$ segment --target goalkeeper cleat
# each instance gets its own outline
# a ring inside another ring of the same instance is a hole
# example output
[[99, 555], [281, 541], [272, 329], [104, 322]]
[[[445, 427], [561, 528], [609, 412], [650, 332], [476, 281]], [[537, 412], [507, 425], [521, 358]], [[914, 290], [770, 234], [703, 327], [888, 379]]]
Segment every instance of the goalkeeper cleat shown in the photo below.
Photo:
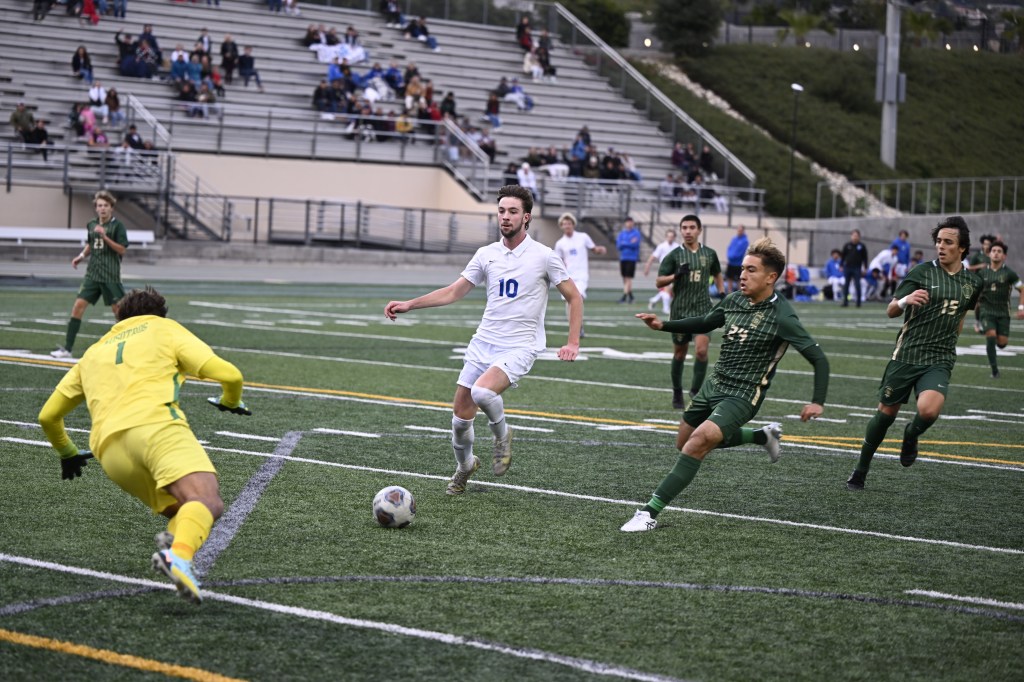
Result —
[[460, 495], [465, 493], [469, 478], [480, 468], [480, 461], [478, 457], [474, 455], [472, 461], [472, 466], [470, 470], [464, 471], [458, 467], [447, 487], [446, 494], [451, 495]]
[[222, 399], [210, 397], [207, 402], [222, 412], [229, 412], [240, 415], [251, 416], [252, 412], [247, 408], [244, 402], [240, 402], [238, 406], [234, 407], [229, 407], [223, 404]]
[[152, 566], [154, 571], [162, 573], [174, 583], [180, 597], [198, 605], [203, 601], [199, 588], [201, 583], [193, 576], [191, 562], [179, 558], [170, 548], [156, 552], [152, 556]]
[[164, 530], [154, 536], [155, 543], [158, 550], [165, 550], [170, 549], [173, 543], [174, 537], [168, 530]]

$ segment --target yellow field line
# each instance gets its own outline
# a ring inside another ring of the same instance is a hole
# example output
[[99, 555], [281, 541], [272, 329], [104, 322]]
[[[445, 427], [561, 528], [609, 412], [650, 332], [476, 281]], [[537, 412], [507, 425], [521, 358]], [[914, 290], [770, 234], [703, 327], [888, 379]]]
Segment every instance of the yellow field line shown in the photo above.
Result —
[[[822, 436], [791, 436], [787, 435], [785, 439], [797, 442], [804, 442], [814, 444], [834, 444], [859, 443], [864, 439], [860, 437]], [[990, 443], [955, 441], [935, 440], [922, 440], [918, 442], [922, 444], [941, 445], [950, 445], [970, 447], [995, 447], [1011, 449], [1020, 449], [1024, 450], [1024, 445], [1016, 445], [1000, 443]], [[900, 443], [900, 439], [887, 439], [885, 442]], [[832, 441], [844, 441], [844, 443], [835, 443]]]
[[245, 682], [243, 681], [196, 668], [164, 663], [152, 660], [58, 640], [0, 629], [0, 639], [13, 643], [88, 658], [112, 665], [116, 665], [201, 682]]

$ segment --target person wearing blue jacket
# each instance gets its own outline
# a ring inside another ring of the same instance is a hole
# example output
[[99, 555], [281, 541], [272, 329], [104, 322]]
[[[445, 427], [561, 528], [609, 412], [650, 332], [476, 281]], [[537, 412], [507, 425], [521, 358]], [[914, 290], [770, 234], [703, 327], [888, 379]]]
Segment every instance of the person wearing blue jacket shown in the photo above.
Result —
[[638, 260], [642, 236], [632, 217], [626, 217], [623, 228], [616, 238], [616, 244], [620, 257], [620, 273], [623, 279], [623, 293], [618, 303], [631, 303], [635, 300], [632, 291], [632, 282], [635, 275], [636, 265]]
[[727, 266], [725, 274], [725, 280], [726, 294], [738, 290], [742, 263], [749, 246], [749, 240], [745, 234], [745, 229], [744, 225], [738, 225], [736, 234], [730, 242], [727, 248]]

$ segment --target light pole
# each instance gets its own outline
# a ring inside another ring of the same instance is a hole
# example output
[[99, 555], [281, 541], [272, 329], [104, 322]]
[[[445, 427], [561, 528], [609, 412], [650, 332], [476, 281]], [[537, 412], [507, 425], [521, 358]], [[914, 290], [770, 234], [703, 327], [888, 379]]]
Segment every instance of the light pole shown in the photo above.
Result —
[[790, 260], [791, 225], [793, 205], [793, 192], [795, 161], [795, 146], [797, 126], [797, 121], [799, 94], [804, 90], [803, 86], [797, 83], [792, 83], [791, 88], [794, 93], [794, 102], [792, 128], [790, 144], [791, 150], [790, 171], [789, 175], [788, 198], [786, 233], [786, 262], [788, 267]]

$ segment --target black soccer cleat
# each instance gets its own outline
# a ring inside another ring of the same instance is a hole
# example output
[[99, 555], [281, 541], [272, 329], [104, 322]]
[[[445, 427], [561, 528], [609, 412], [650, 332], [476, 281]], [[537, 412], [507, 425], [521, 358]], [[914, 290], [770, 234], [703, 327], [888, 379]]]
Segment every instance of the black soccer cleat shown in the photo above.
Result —
[[909, 467], [913, 465], [918, 455], [918, 437], [906, 434], [911, 425], [909, 423], [905, 428], [900, 454], [900, 462], [903, 467]]
[[992, 370], [991, 377], [993, 379], [998, 379], [1000, 378], [1000, 374], [998, 369], [993, 368]]
[[681, 389], [673, 389], [672, 405], [673, 409], [685, 409], [683, 394]]
[[853, 491], [863, 491], [865, 486], [866, 473], [858, 470], [854, 470], [847, 481], [847, 489]]

